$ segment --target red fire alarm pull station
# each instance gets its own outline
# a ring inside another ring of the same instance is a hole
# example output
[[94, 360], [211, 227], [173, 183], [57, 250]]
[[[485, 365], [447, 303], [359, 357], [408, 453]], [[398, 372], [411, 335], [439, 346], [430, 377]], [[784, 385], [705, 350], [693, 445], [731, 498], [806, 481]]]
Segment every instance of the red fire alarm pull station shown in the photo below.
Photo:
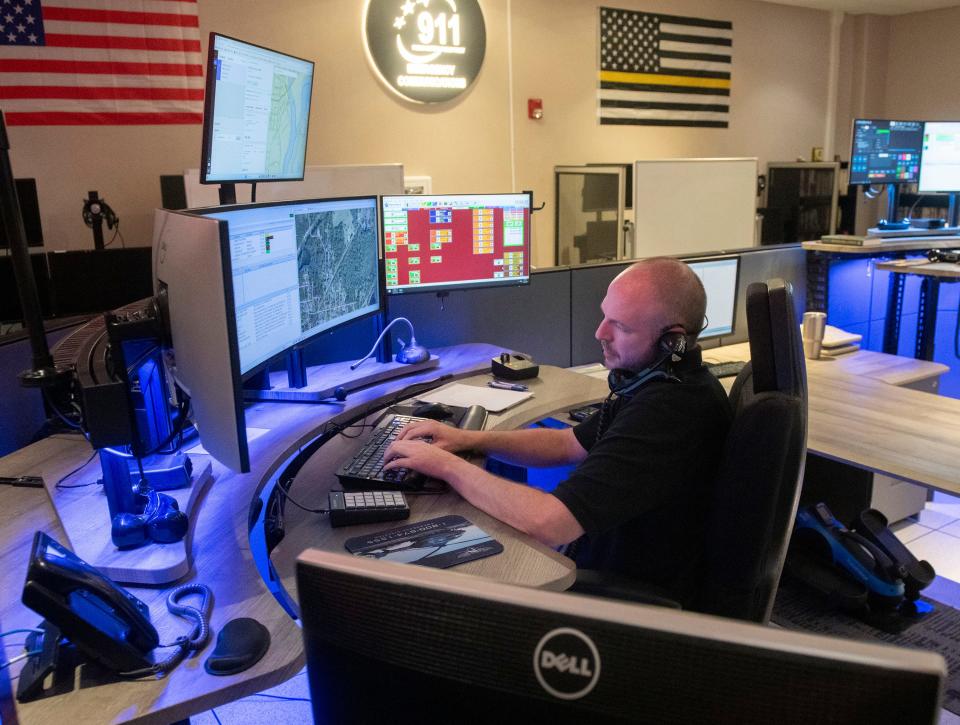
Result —
[[531, 98], [528, 101], [528, 118], [535, 120], [540, 120], [543, 116], [543, 104], [542, 99], [536, 98], [537, 99]]

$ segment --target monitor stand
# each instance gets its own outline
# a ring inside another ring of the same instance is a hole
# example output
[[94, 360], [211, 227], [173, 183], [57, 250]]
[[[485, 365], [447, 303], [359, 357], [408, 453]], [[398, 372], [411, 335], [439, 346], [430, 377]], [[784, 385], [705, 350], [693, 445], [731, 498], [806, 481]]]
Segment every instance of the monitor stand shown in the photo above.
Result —
[[[222, 183], [218, 189], [219, 205], [232, 205], [237, 204], [236, 187], [236, 183]], [[256, 203], [256, 182], [250, 182], [251, 192], [251, 196], [250, 203]]]
[[[292, 380], [287, 370], [265, 375], [272, 386], [268, 389], [244, 389], [244, 399], [248, 401], [264, 401], [306, 403], [329, 403], [335, 400], [343, 400], [349, 391], [372, 385], [386, 380], [439, 366], [438, 355], [431, 355], [429, 359], [421, 363], [411, 364], [393, 362], [379, 363], [371, 359], [355, 370], [350, 369], [351, 361], [326, 364], [305, 369], [305, 379], [301, 381]], [[295, 386], [295, 382], [305, 383]]]

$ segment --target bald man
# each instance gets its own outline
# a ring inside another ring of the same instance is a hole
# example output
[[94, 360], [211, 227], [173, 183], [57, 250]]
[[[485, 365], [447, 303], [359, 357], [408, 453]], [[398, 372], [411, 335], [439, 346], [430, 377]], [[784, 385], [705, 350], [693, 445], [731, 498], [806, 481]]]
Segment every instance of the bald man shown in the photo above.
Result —
[[[512, 431], [464, 431], [432, 421], [409, 425], [387, 452], [388, 468], [407, 467], [446, 482], [477, 507], [553, 547], [576, 542], [572, 550], [578, 567], [614, 571], [646, 581], [687, 605], [694, 594], [711, 485], [732, 416], [727, 396], [717, 380], [703, 367], [696, 339], [703, 326], [707, 298], [700, 280], [682, 261], [664, 257], [645, 260], [628, 267], [611, 282], [601, 306], [603, 318], [595, 333], [609, 372], [610, 394], [600, 411], [578, 426], [562, 430], [541, 428]], [[470, 449], [514, 464], [538, 467], [577, 464], [575, 470], [551, 494], [494, 476], [453, 453]]]

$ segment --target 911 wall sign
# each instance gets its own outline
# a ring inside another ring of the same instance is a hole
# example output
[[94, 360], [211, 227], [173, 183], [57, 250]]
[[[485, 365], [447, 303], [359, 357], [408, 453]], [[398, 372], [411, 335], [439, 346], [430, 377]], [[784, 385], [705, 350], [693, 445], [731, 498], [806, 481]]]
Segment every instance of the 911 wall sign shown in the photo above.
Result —
[[365, 15], [365, 38], [368, 55], [381, 78], [391, 89], [406, 99], [422, 103], [438, 103], [456, 98], [470, 86], [479, 73], [485, 54], [485, 27], [482, 12], [477, 0], [368, 0]]

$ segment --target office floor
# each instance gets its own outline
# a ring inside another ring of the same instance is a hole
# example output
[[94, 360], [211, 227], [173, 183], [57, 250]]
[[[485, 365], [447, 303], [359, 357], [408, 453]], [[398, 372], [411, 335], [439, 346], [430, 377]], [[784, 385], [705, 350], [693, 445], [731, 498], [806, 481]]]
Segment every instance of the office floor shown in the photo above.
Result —
[[[895, 524], [892, 528], [900, 540], [906, 544], [917, 558], [929, 560], [933, 564], [939, 576], [960, 583], [960, 499], [938, 493], [919, 515]], [[191, 717], [192, 725], [253, 725], [269, 721], [272, 725], [311, 722], [312, 716], [306, 672], [303, 671], [287, 682], [277, 687]], [[940, 725], [960, 725], [960, 717], [943, 710]], [[960, 608], [960, 599], [949, 604]]]

